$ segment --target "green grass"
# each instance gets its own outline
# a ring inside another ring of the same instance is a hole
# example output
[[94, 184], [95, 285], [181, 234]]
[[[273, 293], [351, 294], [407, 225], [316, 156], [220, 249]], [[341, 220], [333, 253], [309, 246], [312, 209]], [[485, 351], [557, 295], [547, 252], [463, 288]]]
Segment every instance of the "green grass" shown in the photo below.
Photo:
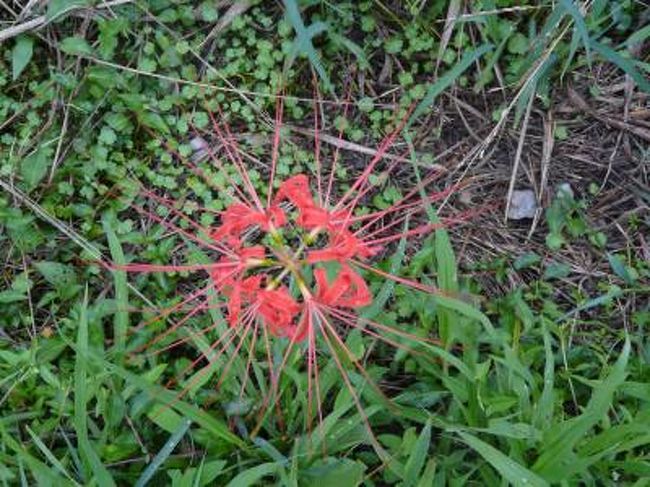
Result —
[[[438, 155], [426, 142], [457, 141], [438, 122], [452, 97], [478, 108], [488, 124], [458, 174], [480, 162], [495, 142], [519, 133], [521, 117], [531, 98], [538, 113], [550, 113], [564, 97], [567, 84], [598, 97], [600, 89], [629, 78], [633, 93], [650, 92], [647, 46], [649, 32], [640, 3], [629, 1], [462, 2], [459, 17], [447, 19], [450, 1], [254, 2], [206, 45], [202, 41], [226, 11], [212, 2], [158, 1], [95, 6], [87, 19], [75, 15], [80, 2], [52, 1], [42, 13], [36, 5], [30, 16], [46, 15], [49, 24], [40, 31], [27, 31], [0, 44], [0, 254], [0, 484], [5, 485], [232, 485], [404, 485], [646, 485], [650, 474], [650, 349], [648, 344], [650, 269], [638, 242], [647, 229], [647, 218], [632, 211], [618, 219], [629, 239], [622, 245], [590, 215], [601, 202], [598, 184], [572, 198], [553, 197], [535, 234], [537, 244], [522, 240], [521, 252], [467, 258], [462, 229], [438, 230], [415, 243], [401, 238], [378, 265], [387, 272], [416, 277], [445, 293], [431, 296], [368, 274], [375, 299], [361, 317], [441, 342], [422, 342], [410, 353], [352, 331], [344, 339], [355, 358], [332, 346], [346, 373], [342, 377], [334, 360], [322, 360], [320, 392], [326, 401], [321, 424], [307, 401], [308, 382], [299, 350], [287, 355], [285, 373], [278, 378], [278, 405], [263, 412], [267, 370], [280, 368], [288, 343], [274, 339], [271, 356], [255, 355], [247, 384], [243, 378], [248, 355], [242, 350], [218, 392], [215, 387], [227, 360], [181, 375], [190, 360], [181, 353], [146, 354], [135, 351], [173, 325], [171, 319], [137, 329], [160, 309], [178, 304], [189, 283], [186, 275], [133, 275], [103, 269], [96, 261], [166, 263], [178, 259], [180, 247], [197, 263], [210, 259], [179, 234], [173, 235], [129, 206], [144, 204], [139, 185], [180, 202], [179, 211], [208, 228], [225, 206], [232, 166], [219, 171], [201, 162], [214, 187], [177, 162], [157, 137], [164, 135], [174, 150], [186, 154], [194, 127], [209, 128], [206, 110], [218, 103], [249, 154], [263, 162], [269, 160], [276, 91], [285, 90], [284, 123], [313, 128], [313, 80], [319, 83], [326, 133], [372, 149], [400, 118], [407, 122], [395, 150], [414, 182]], [[209, 344], [229, 329], [220, 310], [194, 316], [175, 334], [194, 355], [216, 356]], [[312, 138], [286, 130], [278, 159], [277, 178], [316, 170]], [[378, 196], [367, 203], [366, 211], [390, 204], [403, 188], [399, 180], [377, 178]], [[580, 286], [569, 260], [579, 247], [598, 271]], [[265, 191], [264, 171], [250, 159], [252, 184]], [[555, 138], [559, 146], [584, 119], [576, 115]], [[358, 370], [359, 362], [392, 399], [387, 402]], [[340, 164], [337, 181], [349, 181], [356, 168]], [[189, 391], [181, 400], [163, 385], [170, 381]], [[630, 135], [632, 152], [642, 160], [642, 142]], [[0, 18], [13, 23], [17, 15], [2, 4]], [[322, 144], [321, 159], [334, 157], [335, 145]], [[427, 220], [437, 223], [437, 207], [428, 206]], [[366, 417], [377, 439], [376, 445], [363, 424]], [[365, 408], [359, 412], [347, 381]], [[446, 25], [452, 29], [443, 46], [439, 43]], [[195, 333], [214, 322], [215, 328], [204, 336]], [[488, 290], [482, 275], [498, 285]]]

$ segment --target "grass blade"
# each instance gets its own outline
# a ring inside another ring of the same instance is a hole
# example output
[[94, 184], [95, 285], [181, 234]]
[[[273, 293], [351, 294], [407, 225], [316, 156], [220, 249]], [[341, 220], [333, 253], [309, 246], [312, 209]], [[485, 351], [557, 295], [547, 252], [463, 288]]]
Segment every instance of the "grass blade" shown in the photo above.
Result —
[[68, 482], [57, 474], [43, 462], [29, 454], [29, 452], [11, 436], [7, 432], [0, 423], [0, 431], [4, 444], [16, 452], [21, 478], [22, 485], [29, 485], [25, 477], [23, 467], [23, 462], [27, 464], [38, 485], [80, 485], [74, 481]]
[[254, 485], [259, 485], [261, 479], [268, 476], [277, 474], [278, 470], [281, 467], [275, 463], [265, 463], [246, 470], [240, 473], [227, 484], [227, 487], [248, 487]]
[[34, 432], [26, 425], [26, 430], [34, 442], [37, 447], [58, 472], [62, 474], [67, 478], [75, 485], [79, 485], [72, 477], [65, 468], [50, 450]]
[[591, 60], [590, 43], [591, 41], [586, 24], [582, 15], [579, 9], [572, 0], [560, 0], [560, 4], [568, 13], [573, 19], [576, 28], [581, 38], [585, 48], [588, 64], [591, 65]]
[[535, 413], [535, 425], [539, 428], [543, 428], [550, 423], [553, 415], [554, 401], [554, 379], [555, 361], [553, 353], [550, 334], [548, 330], [547, 323], [543, 317], [541, 321], [545, 354], [544, 379], [544, 383], [541, 395], [539, 399]]
[[[122, 357], [126, 346], [127, 333], [129, 324], [128, 307], [128, 292], [126, 271], [114, 270], [112, 272], [114, 279], [116, 304], [118, 311], [116, 311], [114, 319], [114, 339], [115, 347], [118, 357]], [[118, 238], [111, 224], [111, 216], [105, 213], [102, 219], [102, 224], [107, 237], [112, 260], [116, 265], [125, 265], [126, 262], [122, 248]]]
[[[392, 296], [395, 285], [395, 281], [390, 279], [386, 279], [373, 301], [368, 307], [364, 308], [360, 315], [364, 319], [372, 319], [378, 314], [384, 310], [387, 302]], [[400, 240], [397, 248], [390, 259], [389, 268], [388, 272], [396, 276], [401, 266], [406, 252], [407, 237], [403, 236]], [[404, 234], [408, 229], [409, 219], [407, 218], [404, 224]]]
[[86, 469], [86, 481], [92, 477], [87, 473], [92, 472], [99, 485], [103, 487], [115, 485], [111, 475], [102, 463], [92, 446], [88, 437], [87, 418], [87, 410], [88, 396], [87, 392], [88, 368], [88, 315], [87, 311], [88, 299], [88, 290], [86, 289], [82, 306], [77, 334], [75, 367], [74, 374], [74, 424], [77, 436], [78, 448]]
[[[451, 245], [447, 231], [443, 229], [437, 229], [434, 235], [434, 243], [437, 283], [438, 287], [443, 291], [454, 294], [458, 291], [457, 268], [455, 254]], [[452, 342], [452, 327], [455, 320], [454, 313], [443, 307], [438, 308], [436, 312], [438, 318], [439, 328], [439, 334], [445, 345], [450, 346]]]
[[195, 406], [181, 400], [177, 399], [175, 393], [156, 385], [152, 384], [143, 378], [126, 370], [121, 367], [108, 363], [102, 360], [102, 366], [116, 373], [135, 386], [148, 394], [154, 399], [161, 403], [165, 407], [171, 407], [193, 422], [204, 428], [215, 436], [234, 446], [241, 448], [245, 447], [245, 443], [230, 431], [228, 427], [221, 421], [213, 417]]
[[421, 115], [427, 111], [438, 95], [444, 91], [448, 87], [475, 61], [493, 48], [492, 44], [485, 44], [480, 47], [472, 51], [465, 53], [458, 63], [452, 69], [448, 71], [429, 87], [425, 96], [416, 107], [413, 113], [405, 126], [404, 130], [408, 130], [414, 121]]
[[424, 465], [430, 445], [431, 435], [431, 423], [429, 420], [422, 431], [405, 466], [405, 471], [404, 486], [407, 487], [415, 486], [418, 476]]
[[177, 429], [170, 437], [153, 459], [139, 478], [134, 487], [143, 487], [148, 484], [159, 468], [166, 460], [186, 433], [191, 425], [191, 421], [187, 419], [183, 419], [183, 420]]
[[332, 92], [332, 85], [320, 59], [312, 43], [312, 37], [327, 29], [327, 25], [323, 23], [312, 24], [308, 29], [305, 26], [296, 0], [282, 0], [285, 7], [288, 19], [296, 33], [296, 37], [294, 47], [295, 52], [305, 54], [323, 82], [328, 91]]
[[624, 57], [612, 48], [592, 39], [591, 42], [591, 47], [608, 61], [616, 65], [628, 74], [636, 83], [641, 90], [647, 93], [650, 93], [650, 82], [637, 68], [634, 61]]
[[534, 465], [533, 470], [551, 481], [560, 481], [574, 471], [574, 465], [566, 460], [573, 455], [574, 447], [592, 427], [596, 425], [607, 413], [612, 404], [614, 393], [624, 382], [627, 374], [626, 369], [630, 351], [630, 342], [628, 338], [618, 359], [614, 365], [610, 374], [596, 387], [584, 412], [579, 416], [563, 422], [550, 429], [544, 439], [544, 447], [541, 454]]
[[491, 337], [495, 337], [497, 332], [487, 316], [473, 306], [460, 300], [446, 296], [441, 295], [437, 295], [432, 297], [438, 305], [455, 311], [465, 316], [481, 323]]
[[468, 445], [480, 455], [496, 470], [508, 481], [514, 486], [543, 487], [551, 485], [547, 481], [510, 458], [489, 444], [466, 432], [458, 432], [458, 434], [463, 440]]

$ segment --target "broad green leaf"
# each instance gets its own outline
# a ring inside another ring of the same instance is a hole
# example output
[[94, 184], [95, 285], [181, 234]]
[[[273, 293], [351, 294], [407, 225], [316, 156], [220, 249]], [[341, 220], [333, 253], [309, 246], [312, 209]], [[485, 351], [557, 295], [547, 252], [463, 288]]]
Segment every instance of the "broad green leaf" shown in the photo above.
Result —
[[0, 304], [7, 304], [20, 301], [27, 300], [28, 298], [27, 294], [21, 291], [11, 290], [4, 291], [0, 291]]
[[77, 8], [92, 5], [93, 1], [91, 0], [51, 0], [47, 2], [46, 17], [48, 21], [52, 21]]
[[634, 275], [630, 271], [623, 261], [618, 255], [611, 253], [607, 253], [607, 257], [610, 265], [615, 274], [620, 278], [627, 284], [633, 284], [636, 279]]
[[78, 283], [76, 274], [74, 270], [71, 266], [56, 262], [41, 261], [34, 263], [34, 267], [40, 272], [49, 284], [56, 288], [68, 287], [76, 285]]
[[523, 34], [518, 32], [509, 38], [507, 46], [508, 50], [511, 54], [515, 54], [520, 55], [526, 52], [530, 44], [529, 39]]
[[17, 79], [28, 64], [32, 57], [33, 53], [33, 39], [31, 36], [21, 35], [17, 39], [12, 52], [12, 75], [14, 80]]
[[566, 277], [571, 273], [571, 267], [566, 264], [562, 263], [554, 262], [549, 263], [544, 272], [543, 277], [544, 280], [559, 279]]
[[160, 132], [164, 133], [168, 133], [170, 132], [169, 128], [162, 117], [157, 113], [150, 111], [142, 110], [137, 112], [137, 119], [141, 124]]
[[77, 36], [72, 36], [64, 39], [60, 42], [59, 47], [61, 50], [67, 54], [74, 55], [92, 55], [93, 53], [92, 48], [84, 38]]
[[541, 257], [537, 253], [533, 252], [527, 252], [516, 259], [513, 265], [516, 270], [520, 270], [528, 268], [541, 262]]
[[21, 161], [20, 166], [20, 172], [28, 192], [36, 187], [45, 176], [51, 164], [50, 156], [51, 152], [48, 148], [41, 146], [34, 152]]

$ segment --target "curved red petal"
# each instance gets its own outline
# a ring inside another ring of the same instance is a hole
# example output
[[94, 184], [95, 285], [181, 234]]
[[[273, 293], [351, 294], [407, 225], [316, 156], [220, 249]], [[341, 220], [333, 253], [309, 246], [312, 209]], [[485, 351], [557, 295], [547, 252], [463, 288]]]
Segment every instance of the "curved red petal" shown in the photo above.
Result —
[[276, 204], [282, 201], [289, 200], [297, 207], [301, 209], [314, 206], [314, 202], [309, 185], [309, 180], [307, 176], [303, 174], [299, 174], [284, 181], [281, 185], [274, 200]]
[[316, 300], [323, 304], [334, 307], [338, 306], [342, 307], [355, 308], [366, 306], [372, 302], [372, 296], [368, 287], [364, 280], [348, 266], [344, 266], [331, 284], [327, 281], [325, 269], [320, 268], [315, 270], [314, 274], [316, 282]]
[[264, 211], [260, 211], [255, 208], [242, 204], [238, 203], [230, 206], [223, 212], [221, 225], [211, 234], [212, 238], [218, 241], [224, 241], [229, 244], [235, 243], [240, 245], [240, 237], [243, 232], [250, 227], [257, 225], [265, 231], [269, 231], [272, 225], [277, 228], [286, 224], [286, 217], [281, 208], [275, 205]]
[[377, 246], [369, 246], [348, 231], [348, 229], [333, 233], [334, 237], [329, 246], [323, 249], [309, 251], [307, 254], [307, 262], [312, 264], [320, 262], [335, 261], [343, 262], [354, 257], [369, 258], [376, 254], [381, 248]]
[[301, 307], [289, 293], [286, 288], [283, 287], [276, 289], [258, 291], [256, 299], [260, 315], [272, 333], [279, 336], [288, 335], [293, 324], [295, 316], [300, 311]]

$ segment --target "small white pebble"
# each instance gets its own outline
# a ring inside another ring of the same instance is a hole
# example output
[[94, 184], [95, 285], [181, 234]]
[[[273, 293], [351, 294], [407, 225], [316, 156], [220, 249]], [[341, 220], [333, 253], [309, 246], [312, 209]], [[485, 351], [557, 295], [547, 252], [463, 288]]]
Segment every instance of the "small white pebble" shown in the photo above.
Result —
[[529, 218], [533, 218], [538, 208], [535, 193], [529, 189], [524, 190], [514, 190], [511, 197], [508, 211], [507, 218], [513, 220], [517, 220]]
[[189, 144], [193, 151], [198, 151], [204, 149], [208, 147], [208, 143], [202, 137], [198, 136], [196, 136], [190, 140]]

